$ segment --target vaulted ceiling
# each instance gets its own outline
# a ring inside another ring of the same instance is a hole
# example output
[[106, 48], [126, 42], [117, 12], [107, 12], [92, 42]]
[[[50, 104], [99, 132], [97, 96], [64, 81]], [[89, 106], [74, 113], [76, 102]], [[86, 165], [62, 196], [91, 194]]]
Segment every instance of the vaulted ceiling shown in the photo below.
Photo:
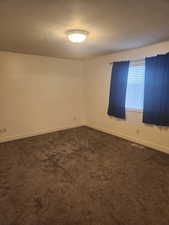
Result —
[[[105, 54], [127, 49], [139, 47], [157, 42], [164, 41], [169, 39], [169, 0], [84, 0], [0, 0], [0, 50], [11, 51], [22, 53], [50, 56], [65, 58], [86, 58]], [[84, 29], [91, 32], [86, 42], [79, 44], [72, 44], [67, 39], [65, 33], [69, 29]]]

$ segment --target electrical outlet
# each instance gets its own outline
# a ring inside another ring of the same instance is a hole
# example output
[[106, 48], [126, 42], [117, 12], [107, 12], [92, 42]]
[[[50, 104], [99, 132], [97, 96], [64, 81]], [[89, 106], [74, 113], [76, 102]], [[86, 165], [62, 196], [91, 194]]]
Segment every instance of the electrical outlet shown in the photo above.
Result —
[[140, 130], [138, 129], [136, 129], [136, 134], [139, 135], [140, 134]]
[[2, 134], [8, 131], [7, 130], [6, 128], [1, 128], [0, 130], [0, 134]]

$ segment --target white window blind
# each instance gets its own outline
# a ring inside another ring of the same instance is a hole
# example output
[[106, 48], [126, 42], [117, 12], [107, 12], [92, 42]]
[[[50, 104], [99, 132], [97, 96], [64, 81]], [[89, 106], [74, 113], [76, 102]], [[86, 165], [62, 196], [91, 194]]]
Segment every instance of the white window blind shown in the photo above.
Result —
[[145, 62], [144, 60], [141, 60], [137, 61], [131, 61], [129, 65], [128, 80], [127, 84], [126, 99], [126, 106], [125, 104], [126, 109], [133, 110], [143, 110], [144, 92], [144, 85], [145, 67]]

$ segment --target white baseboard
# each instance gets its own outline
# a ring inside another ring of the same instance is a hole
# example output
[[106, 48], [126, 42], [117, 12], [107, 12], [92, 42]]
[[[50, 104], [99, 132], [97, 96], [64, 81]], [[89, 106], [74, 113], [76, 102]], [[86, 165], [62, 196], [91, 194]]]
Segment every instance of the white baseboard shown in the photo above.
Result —
[[121, 133], [117, 132], [116, 131], [107, 129], [102, 127], [95, 123], [88, 123], [87, 126], [104, 132], [115, 136], [120, 137], [127, 140], [131, 141], [135, 143], [137, 143], [141, 145], [146, 146], [153, 149], [164, 152], [168, 154], [169, 154], [169, 147], [153, 143], [146, 140], [141, 139], [132, 137], [132, 136], [125, 135]]
[[169, 147], [157, 144], [141, 139], [132, 137], [132, 136], [125, 135], [121, 133], [114, 131], [116, 130], [111, 130], [104, 128], [96, 123], [87, 123], [81, 122], [83, 123], [73, 124], [75, 125], [70, 124], [66, 126], [59, 127], [52, 129], [42, 129], [34, 131], [24, 134], [20, 135], [16, 135], [3, 137], [0, 138], [0, 143], [2, 143], [25, 138], [39, 135], [44, 134], [55, 132], [61, 130], [63, 130], [78, 127], [83, 126], [87, 126], [115, 136], [120, 137], [122, 138], [144, 146], [146, 146], [153, 149], [164, 152], [169, 154]]
[[52, 129], [40, 129], [35, 131], [29, 132], [25, 134], [14, 135], [10, 136], [1, 137], [0, 139], [0, 143], [2, 143], [16, 140], [26, 138], [40, 135], [54, 132], [61, 130], [69, 129], [78, 127], [83, 126], [85, 126], [85, 123], [77, 123], [79, 124], [69, 125], [60, 127]]

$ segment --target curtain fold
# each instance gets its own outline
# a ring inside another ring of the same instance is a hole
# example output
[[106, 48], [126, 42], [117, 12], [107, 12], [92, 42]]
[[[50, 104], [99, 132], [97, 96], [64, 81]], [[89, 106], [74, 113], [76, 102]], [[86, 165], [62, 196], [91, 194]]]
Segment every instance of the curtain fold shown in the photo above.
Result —
[[125, 101], [126, 97], [127, 81], [128, 77], [129, 61], [125, 61], [121, 62], [115, 62], [113, 63], [110, 88], [109, 104], [108, 111], [108, 115], [117, 117], [123, 119], [125, 119]]
[[158, 125], [163, 126], [169, 126], [169, 52], [168, 54], [162, 55], [158, 55], [154, 57], [152, 57], [146, 58], [145, 63], [145, 78], [144, 97], [143, 121], [145, 123]]

